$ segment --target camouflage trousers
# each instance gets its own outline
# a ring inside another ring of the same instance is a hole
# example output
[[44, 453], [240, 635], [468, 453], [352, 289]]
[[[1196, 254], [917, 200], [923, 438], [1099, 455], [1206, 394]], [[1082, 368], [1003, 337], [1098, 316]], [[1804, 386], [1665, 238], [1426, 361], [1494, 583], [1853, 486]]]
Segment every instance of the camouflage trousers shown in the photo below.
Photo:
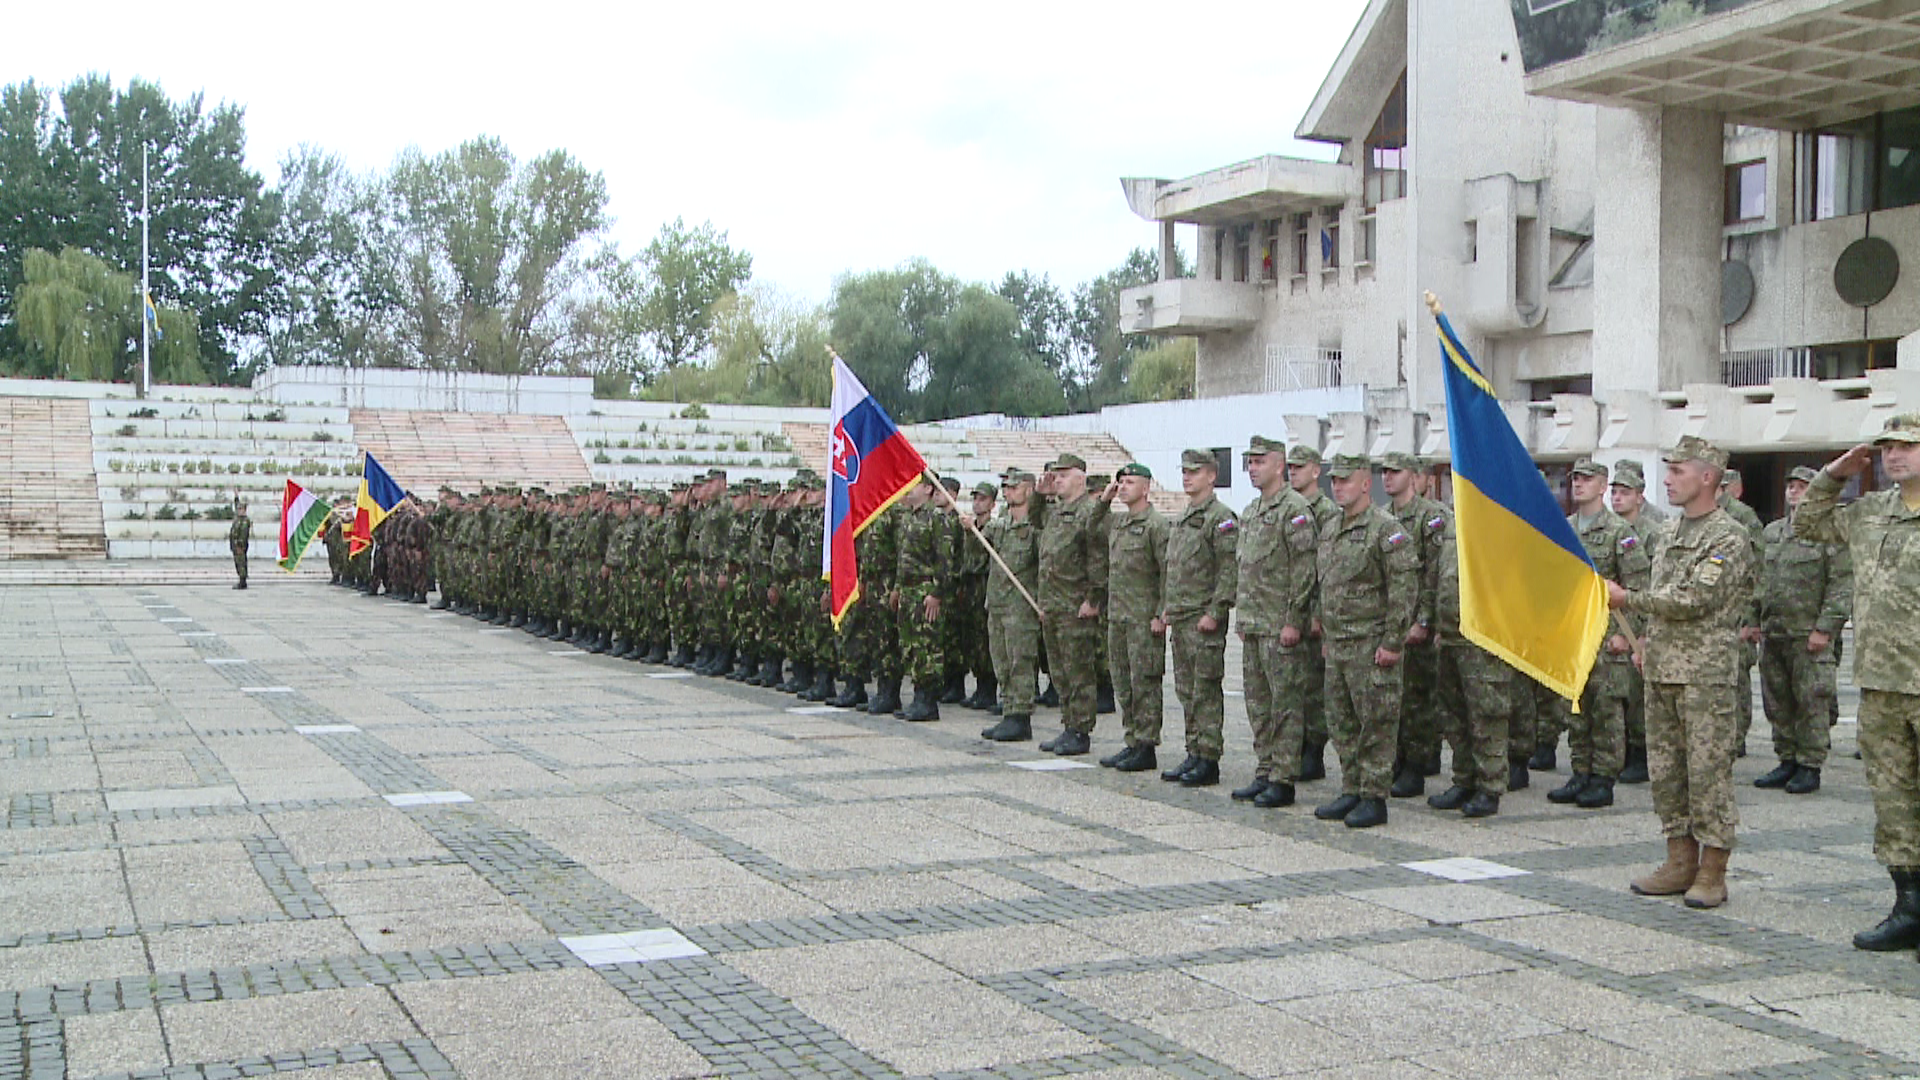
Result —
[[235, 569], [239, 583], [243, 584], [247, 581], [248, 573], [248, 548], [235, 546], [231, 550]]
[[1082, 733], [1091, 733], [1095, 727], [1097, 682], [1096, 657], [1098, 652], [1099, 620], [1079, 618], [1074, 610], [1048, 612], [1042, 626], [1042, 635], [1050, 666], [1050, 677], [1060, 699], [1063, 725], [1069, 730]]
[[1128, 621], [1108, 620], [1105, 649], [1110, 674], [1127, 746], [1155, 746], [1160, 742], [1163, 720], [1163, 680], [1165, 672], [1167, 644], [1165, 634], [1153, 634], [1148, 620]]
[[1632, 683], [1626, 707], [1626, 742], [1630, 756], [1636, 751], [1644, 757], [1646, 743], [1645, 715], [1646, 709], [1644, 680], [1636, 677]]
[[1322, 639], [1310, 636], [1304, 654], [1308, 670], [1304, 711], [1305, 743], [1309, 745], [1324, 745], [1329, 737], [1326, 719], [1325, 689], [1326, 661], [1322, 651]]
[[667, 610], [671, 639], [676, 645], [695, 646], [701, 643], [699, 624], [693, 600], [694, 576], [682, 571], [675, 571], [670, 578], [670, 596], [667, 602]]
[[1892, 867], [1920, 867], [1920, 695], [1861, 689], [1858, 735], [1867, 779], [1875, 810], [1874, 850], [1879, 862]]
[[1222, 756], [1224, 744], [1224, 667], [1227, 629], [1223, 625], [1211, 633], [1203, 633], [1198, 626], [1199, 616], [1193, 616], [1170, 624], [1167, 631], [1171, 640], [1175, 690], [1184, 717], [1186, 753], [1216, 763]]
[[1736, 703], [1738, 719], [1736, 746], [1743, 747], [1752, 725], [1753, 715], [1753, 689], [1754, 671], [1758, 661], [1758, 645], [1742, 641], [1739, 645], [1740, 659], [1739, 681]]
[[1342, 793], [1365, 798], [1387, 798], [1398, 744], [1403, 673], [1401, 667], [1382, 668], [1374, 663], [1377, 638], [1325, 640], [1327, 724], [1341, 764]]
[[946, 629], [944, 652], [948, 676], [963, 677], [970, 672], [977, 678], [990, 675], [991, 669], [986, 640], [986, 615], [984, 603], [984, 579], [976, 576], [964, 576], [957, 581], [948, 609], [943, 611], [943, 622]]
[[866, 681], [872, 674], [869, 660], [862, 651], [863, 637], [858, 630], [863, 615], [860, 604], [856, 603], [844, 616], [835, 632], [833, 644], [837, 658], [837, 667], [842, 676], [850, 680]]
[[1764, 711], [1772, 729], [1774, 751], [1780, 761], [1821, 769], [1829, 753], [1831, 708], [1837, 693], [1837, 658], [1831, 646], [1818, 655], [1808, 652], [1806, 636], [1768, 635], [1759, 662]]
[[926, 617], [925, 604], [928, 597], [940, 595], [937, 586], [930, 582], [920, 582], [901, 586], [899, 590], [899, 607], [895, 613], [904, 675], [911, 680], [916, 694], [927, 691], [937, 698], [943, 690], [946, 678], [947, 611], [942, 610], [930, 619]]
[[1738, 721], [1734, 685], [1648, 683], [1648, 750], [1654, 807], [1668, 838], [1691, 836], [1705, 846], [1732, 849], [1738, 821], [1732, 778], [1732, 754]]
[[1603, 656], [1595, 662], [1580, 701], [1580, 712], [1575, 714], [1562, 698], [1560, 702], [1567, 729], [1571, 772], [1606, 777], [1617, 777], [1624, 766], [1626, 743], [1626, 716], [1632, 682], [1637, 681], [1637, 672], [1629, 662], [1619, 662]]
[[1306, 660], [1314, 645], [1304, 638], [1293, 647], [1282, 646], [1278, 634], [1242, 634], [1243, 683], [1244, 701], [1256, 758], [1255, 776], [1286, 783], [1300, 773], [1305, 733], [1306, 706], [1311, 669]]
[[990, 609], [987, 616], [989, 650], [1004, 716], [1030, 716], [1033, 712], [1041, 634], [1039, 624], [1023, 600], [1012, 614]]
[[1437, 650], [1430, 637], [1426, 644], [1406, 646], [1402, 653], [1403, 689], [1397, 756], [1402, 763], [1417, 763], [1436, 758], [1440, 750], [1441, 726], [1437, 716], [1435, 685], [1437, 678]]
[[1523, 678], [1502, 660], [1461, 637], [1447, 636], [1438, 640], [1436, 694], [1445, 738], [1452, 750], [1452, 783], [1469, 790], [1500, 794], [1507, 790], [1510, 722], [1515, 703], [1515, 690]]
[[1557, 748], [1561, 726], [1567, 713], [1565, 699], [1533, 679], [1525, 679], [1525, 686], [1518, 695], [1510, 729], [1509, 760], [1515, 763], [1525, 763], [1536, 747]]
[[872, 598], [863, 597], [854, 606], [864, 608], [858, 626], [860, 638], [859, 651], [871, 674], [881, 679], [898, 679], [904, 676], [905, 668], [900, 647], [898, 620], [894, 611], [885, 604], [886, 592], [877, 588]]

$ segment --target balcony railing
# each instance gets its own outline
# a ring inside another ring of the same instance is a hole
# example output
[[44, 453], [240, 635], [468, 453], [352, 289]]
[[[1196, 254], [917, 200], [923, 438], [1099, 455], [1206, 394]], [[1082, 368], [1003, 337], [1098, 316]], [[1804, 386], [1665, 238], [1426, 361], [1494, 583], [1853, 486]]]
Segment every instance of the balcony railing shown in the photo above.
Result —
[[1342, 351], [1338, 349], [1307, 347], [1269, 346], [1267, 352], [1264, 386], [1266, 392], [1337, 387], [1342, 385]]
[[1809, 347], [1782, 347], [1768, 349], [1746, 350], [1723, 353], [1721, 362], [1723, 386], [1731, 387], [1764, 386], [1777, 378], [1813, 378], [1812, 351]]

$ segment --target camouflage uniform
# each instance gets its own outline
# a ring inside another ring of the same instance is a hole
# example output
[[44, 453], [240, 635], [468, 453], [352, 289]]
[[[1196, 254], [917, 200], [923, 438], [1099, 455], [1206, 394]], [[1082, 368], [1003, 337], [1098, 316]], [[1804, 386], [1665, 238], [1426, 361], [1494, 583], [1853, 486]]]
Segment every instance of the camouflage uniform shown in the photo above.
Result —
[[238, 514], [229, 530], [228, 540], [237, 576], [237, 588], [246, 588], [248, 574], [248, 559], [251, 531], [251, 523], [242, 506], [242, 513]]
[[[1237, 516], [1209, 491], [1200, 503], [1188, 506], [1170, 525], [1165, 565], [1163, 616], [1171, 642], [1175, 688], [1185, 719], [1187, 754], [1217, 764], [1224, 749], [1224, 661], [1228, 623], [1237, 588]], [[1211, 453], [1183, 453], [1183, 468], [1214, 464]], [[1210, 615], [1217, 624], [1211, 632], [1201, 630], [1199, 620]]]
[[[1760, 624], [1765, 635], [1760, 661], [1763, 702], [1772, 731], [1774, 750], [1781, 763], [1822, 769], [1830, 746], [1829, 710], [1837, 691], [1838, 643], [1853, 606], [1852, 554], [1846, 546], [1802, 540], [1794, 535], [1794, 513], [1765, 527], [1759, 591]], [[1808, 640], [1816, 630], [1830, 637], [1829, 647], [1818, 653], [1809, 652]]]
[[[1630, 765], [1636, 762], [1643, 771], [1646, 760], [1645, 716], [1645, 691], [1644, 680], [1636, 669], [1630, 685], [1630, 693], [1626, 713], [1626, 733], [1627, 757]], [[1655, 507], [1643, 503], [1634, 519], [1623, 518], [1639, 539], [1651, 566], [1652, 554], [1657, 550], [1667, 519], [1666, 515]], [[1614, 485], [1623, 485], [1644, 491], [1645, 481], [1641, 466], [1632, 458], [1615, 464], [1612, 480]]]
[[[1635, 677], [1631, 649], [1616, 655], [1606, 645], [1617, 629], [1610, 623], [1581, 698], [1579, 713], [1566, 712], [1571, 773], [1577, 776], [1617, 778], [1624, 764], [1626, 752], [1626, 710]], [[1566, 519], [1581, 541], [1590, 561], [1601, 576], [1631, 590], [1644, 590], [1650, 582], [1651, 562], [1637, 533], [1618, 515], [1603, 506], [1590, 521], [1577, 514]], [[1574, 465], [1573, 471], [1596, 470], [1592, 475], [1606, 476], [1606, 468], [1586, 459]], [[1630, 634], [1640, 633], [1640, 621], [1632, 615], [1622, 616]]]
[[[1374, 662], [1377, 648], [1400, 653], [1408, 626], [1412, 626], [1419, 595], [1417, 543], [1386, 510], [1366, 505], [1355, 515], [1346, 514], [1322, 531], [1317, 557], [1318, 611], [1326, 657], [1327, 723], [1341, 760], [1343, 795], [1376, 800], [1386, 798], [1391, 783], [1401, 710], [1402, 667], [1380, 667]], [[1341, 456], [1335, 458], [1334, 469], [1371, 469], [1366, 458]]]
[[993, 564], [986, 583], [989, 648], [1005, 717], [1030, 717], [1033, 710], [1041, 632], [1039, 617], [1013, 584], [1016, 579], [1032, 595], [1039, 593], [1039, 527], [1029, 518], [1015, 518], [1008, 512], [989, 521], [982, 532], [1006, 565]]
[[897, 529], [897, 560], [893, 586], [899, 602], [895, 612], [905, 675], [912, 681], [916, 700], [927, 694], [936, 703], [944, 689], [946, 668], [944, 620], [950, 615], [944, 606], [931, 619], [925, 615], [925, 602], [930, 596], [945, 606], [953, 602], [950, 580], [953, 573], [954, 530], [959, 526], [952, 511], [929, 502], [914, 509], [901, 506]]
[[1104, 610], [1108, 586], [1105, 506], [1084, 492], [1078, 499], [1049, 507], [1038, 540], [1039, 556], [1038, 601], [1045, 615], [1042, 630], [1053, 683], [1060, 696], [1063, 726], [1069, 731], [1087, 735], [1095, 727], [1097, 674], [1095, 668], [1099, 629], [1098, 618], [1081, 618], [1079, 612], [1083, 602]]
[[[1321, 638], [1314, 635], [1311, 646], [1305, 653], [1307, 668], [1305, 714], [1305, 746], [1315, 752], [1328, 742], [1325, 693], [1326, 658], [1320, 646]], [[1311, 494], [1302, 492], [1322, 531], [1342, 517], [1340, 509], [1324, 491], [1316, 488]], [[1288, 464], [1319, 464], [1322, 460], [1319, 450], [1301, 443], [1288, 450]], [[1314, 591], [1317, 603], [1318, 582], [1316, 577]]]
[[[987, 623], [986, 590], [992, 562], [986, 548], [968, 529], [962, 528], [957, 533], [959, 547], [958, 564], [959, 575], [952, 636], [958, 651], [953, 660], [957, 670], [963, 669], [973, 675], [977, 686], [993, 686], [996, 678], [990, 653]], [[991, 484], [976, 485], [975, 492], [997, 495], [997, 489]], [[976, 523], [976, 527], [984, 528], [984, 523]]]
[[[1443, 540], [1449, 511], [1441, 504], [1414, 493], [1405, 503], [1386, 507], [1407, 535], [1414, 539], [1419, 561], [1420, 588], [1412, 626], [1429, 628], [1428, 640], [1420, 644], [1407, 643], [1401, 646], [1403, 687], [1397, 757], [1400, 769], [1414, 771], [1414, 778], [1437, 770], [1442, 726], [1436, 714], [1434, 686], [1437, 675], [1437, 651], [1429, 634], [1434, 617], [1434, 601], [1428, 571], [1437, 558]], [[1381, 468], [1422, 472], [1414, 456], [1399, 452], [1384, 455]]]
[[1150, 503], [1137, 512], [1129, 512], [1111, 520], [1108, 539], [1107, 663], [1128, 746], [1158, 746], [1163, 718], [1163, 689], [1167, 645], [1164, 631], [1155, 634], [1150, 623], [1159, 617], [1168, 542], [1168, 522]]
[[[1317, 647], [1309, 638], [1317, 565], [1318, 522], [1305, 498], [1283, 483], [1275, 494], [1256, 497], [1239, 516], [1235, 604], [1243, 649], [1243, 693], [1256, 756], [1255, 777], [1277, 783], [1288, 783], [1300, 772], [1310, 668], [1306, 655]], [[1256, 436], [1249, 452], [1278, 453], [1281, 445]], [[1299, 634], [1293, 645], [1282, 644], [1281, 631], [1290, 628]]]
[[1438, 654], [1437, 689], [1446, 740], [1452, 749], [1452, 785], [1465, 791], [1497, 796], [1507, 792], [1509, 774], [1509, 726], [1521, 684], [1528, 681], [1504, 661], [1464, 638], [1460, 629], [1459, 568], [1455, 520], [1449, 512], [1439, 552], [1427, 569], [1434, 597], [1434, 628]]
[[[1758, 658], [1758, 646], [1741, 640], [1739, 644], [1740, 664], [1736, 703], [1739, 720], [1736, 739], [1736, 756], [1744, 756], [1746, 739], [1751, 728], [1753, 716], [1753, 677]], [[1723, 496], [1720, 506], [1746, 530], [1751, 542], [1754, 565], [1759, 566], [1765, 526], [1755, 511], [1741, 500]], [[1736, 627], [1758, 625], [1757, 596], [1750, 596], [1735, 621]], [[1729, 477], [1737, 477], [1737, 471], [1729, 470]]]

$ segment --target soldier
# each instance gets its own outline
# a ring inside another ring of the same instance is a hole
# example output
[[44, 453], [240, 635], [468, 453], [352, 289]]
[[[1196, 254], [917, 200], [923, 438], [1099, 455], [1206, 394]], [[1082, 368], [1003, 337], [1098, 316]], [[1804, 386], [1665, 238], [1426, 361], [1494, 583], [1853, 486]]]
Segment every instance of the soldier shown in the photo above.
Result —
[[968, 601], [963, 565], [968, 547], [978, 547], [959, 523], [961, 484], [955, 476], [941, 477], [941, 486], [945, 491], [953, 526], [949, 531], [952, 545], [948, 558], [949, 573], [943, 588], [945, 596], [941, 622], [942, 629], [943, 683], [938, 700], [939, 704], [961, 704], [968, 699], [966, 679], [968, 673], [966, 648], [960, 636], [967, 629], [964, 611]]
[[345, 532], [350, 523], [350, 518], [345, 509], [350, 501], [345, 495], [334, 500], [328, 524], [321, 538], [326, 548], [331, 578], [330, 584], [338, 586], [347, 584], [347, 543]]
[[247, 588], [248, 568], [248, 555], [250, 543], [251, 527], [247, 505], [242, 501], [236, 499], [234, 506], [235, 518], [229, 530], [228, 540], [238, 581], [232, 588], [243, 591]]
[[1648, 590], [1629, 590], [1613, 580], [1607, 583], [1611, 608], [1647, 616], [1644, 673], [1648, 687], [1648, 742], [1655, 808], [1667, 839], [1667, 859], [1658, 869], [1632, 883], [1633, 892], [1663, 897], [1684, 892], [1687, 907], [1713, 909], [1726, 901], [1725, 874], [1738, 820], [1730, 775], [1737, 717], [1733, 696], [1739, 673], [1739, 640], [1730, 632], [1744, 605], [1750, 603], [1753, 551], [1748, 534], [1715, 501], [1727, 455], [1702, 439], [1687, 435], [1667, 455], [1666, 496], [1683, 513], [1656, 554]]
[[1298, 774], [1305, 735], [1306, 683], [1312, 673], [1305, 654], [1316, 646], [1309, 639], [1317, 564], [1318, 522], [1305, 498], [1289, 485], [1284, 443], [1255, 434], [1244, 455], [1248, 474], [1259, 494], [1239, 516], [1235, 605], [1242, 648], [1244, 700], [1257, 760], [1253, 781], [1231, 795], [1264, 808], [1291, 806], [1295, 800], [1294, 777]]
[[[1317, 630], [1312, 630], [1305, 657], [1309, 670], [1306, 682], [1305, 731], [1301, 767], [1295, 781], [1308, 782], [1326, 778], [1324, 752], [1328, 737], [1325, 716], [1325, 658], [1321, 648]], [[1321, 530], [1341, 517], [1341, 511], [1321, 488], [1322, 456], [1315, 446], [1296, 444], [1288, 450], [1287, 463], [1289, 485], [1306, 500]], [[1316, 577], [1314, 588], [1317, 603], [1318, 582]]]
[[899, 530], [905, 511], [897, 502], [874, 518], [856, 540], [863, 594], [871, 595], [872, 602], [855, 604], [865, 609], [856, 625], [861, 638], [860, 651], [875, 678], [875, 691], [867, 705], [869, 715], [881, 716], [902, 710], [901, 685], [906, 668], [900, 647], [900, 616], [887, 601], [894, 588], [899, 565]]
[[1509, 725], [1521, 676], [1502, 660], [1463, 637], [1460, 628], [1459, 569], [1455, 518], [1448, 512], [1440, 549], [1428, 568], [1434, 600], [1434, 632], [1437, 654], [1436, 693], [1452, 754], [1452, 786], [1427, 800], [1435, 810], [1460, 810], [1464, 817], [1476, 818], [1496, 815], [1509, 778]]
[[[1635, 675], [1631, 665], [1633, 642], [1612, 625], [1587, 680], [1577, 713], [1570, 711], [1567, 720], [1571, 776], [1565, 784], [1549, 792], [1548, 799], [1557, 804], [1573, 803], [1582, 808], [1600, 808], [1613, 805], [1615, 781], [1624, 765], [1626, 741], [1626, 711]], [[1608, 468], [1590, 459], [1581, 459], [1571, 467], [1574, 514], [1568, 518], [1597, 573], [1633, 591], [1646, 589], [1652, 566], [1640, 539], [1630, 525], [1607, 508]], [[1624, 616], [1628, 633], [1639, 634], [1638, 617]]]
[[1015, 585], [1016, 580], [1030, 597], [1039, 591], [1039, 527], [1032, 517], [1036, 478], [1030, 471], [1011, 469], [1003, 476], [1002, 490], [1007, 506], [1006, 513], [987, 522], [982, 533], [1000, 557], [991, 567], [987, 583], [988, 640], [1002, 705], [1002, 720], [982, 732], [982, 737], [994, 741], [1025, 741], [1032, 738], [1031, 722], [1036, 684], [1036, 667], [1042, 633], [1040, 617]]
[[1794, 536], [1794, 517], [1818, 472], [1804, 466], [1793, 469], [1785, 488], [1786, 515], [1765, 527], [1759, 589], [1760, 628], [1764, 635], [1759, 664], [1764, 705], [1779, 765], [1753, 782], [1758, 788], [1784, 788], [1790, 795], [1817, 792], [1830, 743], [1830, 708], [1837, 693], [1837, 644], [1852, 610], [1852, 559], [1846, 546], [1802, 540]]
[[1315, 810], [1317, 819], [1343, 821], [1349, 828], [1368, 828], [1387, 822], [1386, 803], [1398, 739], [1402, 682], [1401, 662], [1407, 628], [1413, 625], [1419, 592], [1417, 543], [1390, 514], [1372, 505], [1372, 463], [1365, 455], [1337, 455], [1332, 462], [1333, 494], [1343, 516], [1322, 530], [1317, 556], [1318, 584], [1317, 619], [1326, 660], [1327, 722], [1341, 758], [1343, 793]]
[[[1644, 471], [1636, 459], [1623, 459], [1614, 466], [1609, 489], [1611, 508], [1633, 528], [1650, 562], [1667, 520], [1665, 513], [1646, 502]], [[1626, 714], [1626, 758], [1618, 782], [1628, 784], [1647, 783], [1649, 778], [1646, 750], [1644, 681], [1636, 670], [1632, 679]]]
[[1057, 503], [1048, 509], [1039, 540], [1039, 600], [1043, 614], [1042, 631], [1053, 683], [1061, 702], [1063, 732], [1040, 747], [1066, 757], [1088, 753], [1096, 716], [1097, 675], [1094, 671], [1100, 615], [1106, 604], [1107, 580], [1106, 510], [1086, 490], [1086, 462], [1077, 455], [1064, 452], [1046, 466]]
[[[997, 683], [988, 640], [985, 595], [991, 560], [985, 547], [972, 531], [962, 528], [958, 534], [960, 547], [958, 600], [954, 614], [955, 639], [961, 652], [957, 662], [975, 678], [975, 692], [961, 702], [962, 707], [979, 710], [991, 709], [998, 701]], [[976, 528], [983, 530], [992, 521], [999, 490], [992, 482], [980, 482], [972, 491], [971, 515]]]
[[[1109, 618], [1108, 612], [1103, 609], [1097, 630], [1095, 666], [1096, 678], [1096, 715], [1114, 714], [1118, 709], [1114, 689], [1111, 683], [1107, 649]], [[1096, 498], [1101, 527], [1100, 542], [1105, 543], [1109, 538], [1113, 521], [1111, 499]], [[1089, 492], [1097, 495], [1109, 489], [1115, 478], [1105, 474], [1090, 474], [1087, 480]]]
[[1412, 624], [1407, 628], [1401, 669], [1403, 682], [1400, 729], [1394, 780], [1389, 792], [1393, 797], [1407, 798], [1425, 794], [1425, 777], [1439, 774], [1440, 765], [1440, 734], [1433, 693], [1437, 659], [1431, 632], [1434, 600], [1427, 571], [1435, 559], [1444, 536], [1447, 510], [1421, 493], [1423, 470], [1412, 454], [1391, 451], [1382, 458], [1380, 469], [1381, 482], [1390, 500], [1388, 511], [1412, 539], [1419, 558], [1419, 595]]
[[1238, 518], [1215, 497], [1216, 459], [1209, 450], [1191, 449], [1181, 452], [1182, 484], [1189, 505], [1170, 525], [1161, 616], [1171, 640], [1175, 687], [1186, 724], [1186, 758], [1178, 765], [1161, 773], [1162, 779], [1191, 787], [1217, 785], [1223, 745], [1224, 707], [1223, 688], [1226, 633], [1236, 591]]
[[662, 531], [663, 555], [667, 572], [669, 634], [674, 651], [668, 663], [676, 669], [690, 668], [696, 664], [699, 641], [699, 621], [695, 604], [698, 586], [697, 554], [692, 529], [695, 516], [694, 481], [676, 481], [671, 485], [668, 508], [664, 516], [667, 522]]
[[[1736, 701], [1739, 721], [1733, 757], [1740, 758], [1746, 756], [1746, 741], [1753, 719], [1753, 672], [1757, 662], [1759, 641], [1763, 635], [1756, 624], [1758, 617], [1757, 598], [1750, 597], [1739, 618], [1741, 667]], [[1721, 483], [1719, 503], [1749, 533], [1755, 567], [1759, 564], [1763, 539], [1764, 525], [1755, 511], [1742, 500], [1745, 486], [1738, 470], [1728, 469]]]
[[896, 707], [895, 716], [912, 722], [940, 720], [939, 704], [945, 685], [943, 603], [950, 600], [948, 582], [951, 576], [956, 523], [947, 491], [924, 476], [904, 497], [897, 532], [897, 563], [889, 604], [896, 616], [906, 676], [913, 681], [913, 700], [903, 708]]
[[1101, 492], [1102, 502], [1118, 497], [1127, 513], [1109, 522], [1108, 549], [1107, 661], [1125, 736], [1124, 749], [1101, 759], [1100, 764], [1126, 773], [1157, 769], [1157, 745], [1161, 734], [1167, 629], [1160, 616], [1169, 528], [1166, 519], [1148, 502], [1152, 474], [1146, 465], [1130, 463], [1119, 468], [1115, 481]]
[[[1875, 812], [1874, 854], [1888, 869], [1897, 891], [1893, 910], [1877, 927], [1854, 935], [1855, 947], [1871, 951], [1891, 951], [1920, 945], [1920, 653], [1916, 650], [1914, 628], [1920, 625], [1920, 412], [1892, 416], [1871, 445], [1858, 445], [1826, 466], [1813, 481], [1793, 517], [1796, 536], [1815, 543], [1848, 545], [1855, 575], [1855, 641], [1854, 680], [1860, 691], [1858, 735]], [[1843, 508], [1837, 499], [1851, 480], [1870, 474], [1873, 449], [1881, 449], [1883, 474], [1895, 487], [1866, 494]]]

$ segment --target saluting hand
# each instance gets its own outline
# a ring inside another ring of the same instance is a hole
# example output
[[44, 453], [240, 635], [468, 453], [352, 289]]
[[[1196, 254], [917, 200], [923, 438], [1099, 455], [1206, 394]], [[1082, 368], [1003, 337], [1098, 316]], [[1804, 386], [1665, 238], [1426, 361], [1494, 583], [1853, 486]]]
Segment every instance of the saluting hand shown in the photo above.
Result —
[[1871, 465], [1873, 449], [1870, 444], [1859, 444], [1825, 466], [1825, 470], [1837, 479], [1845, 480], [1861, 473]]

